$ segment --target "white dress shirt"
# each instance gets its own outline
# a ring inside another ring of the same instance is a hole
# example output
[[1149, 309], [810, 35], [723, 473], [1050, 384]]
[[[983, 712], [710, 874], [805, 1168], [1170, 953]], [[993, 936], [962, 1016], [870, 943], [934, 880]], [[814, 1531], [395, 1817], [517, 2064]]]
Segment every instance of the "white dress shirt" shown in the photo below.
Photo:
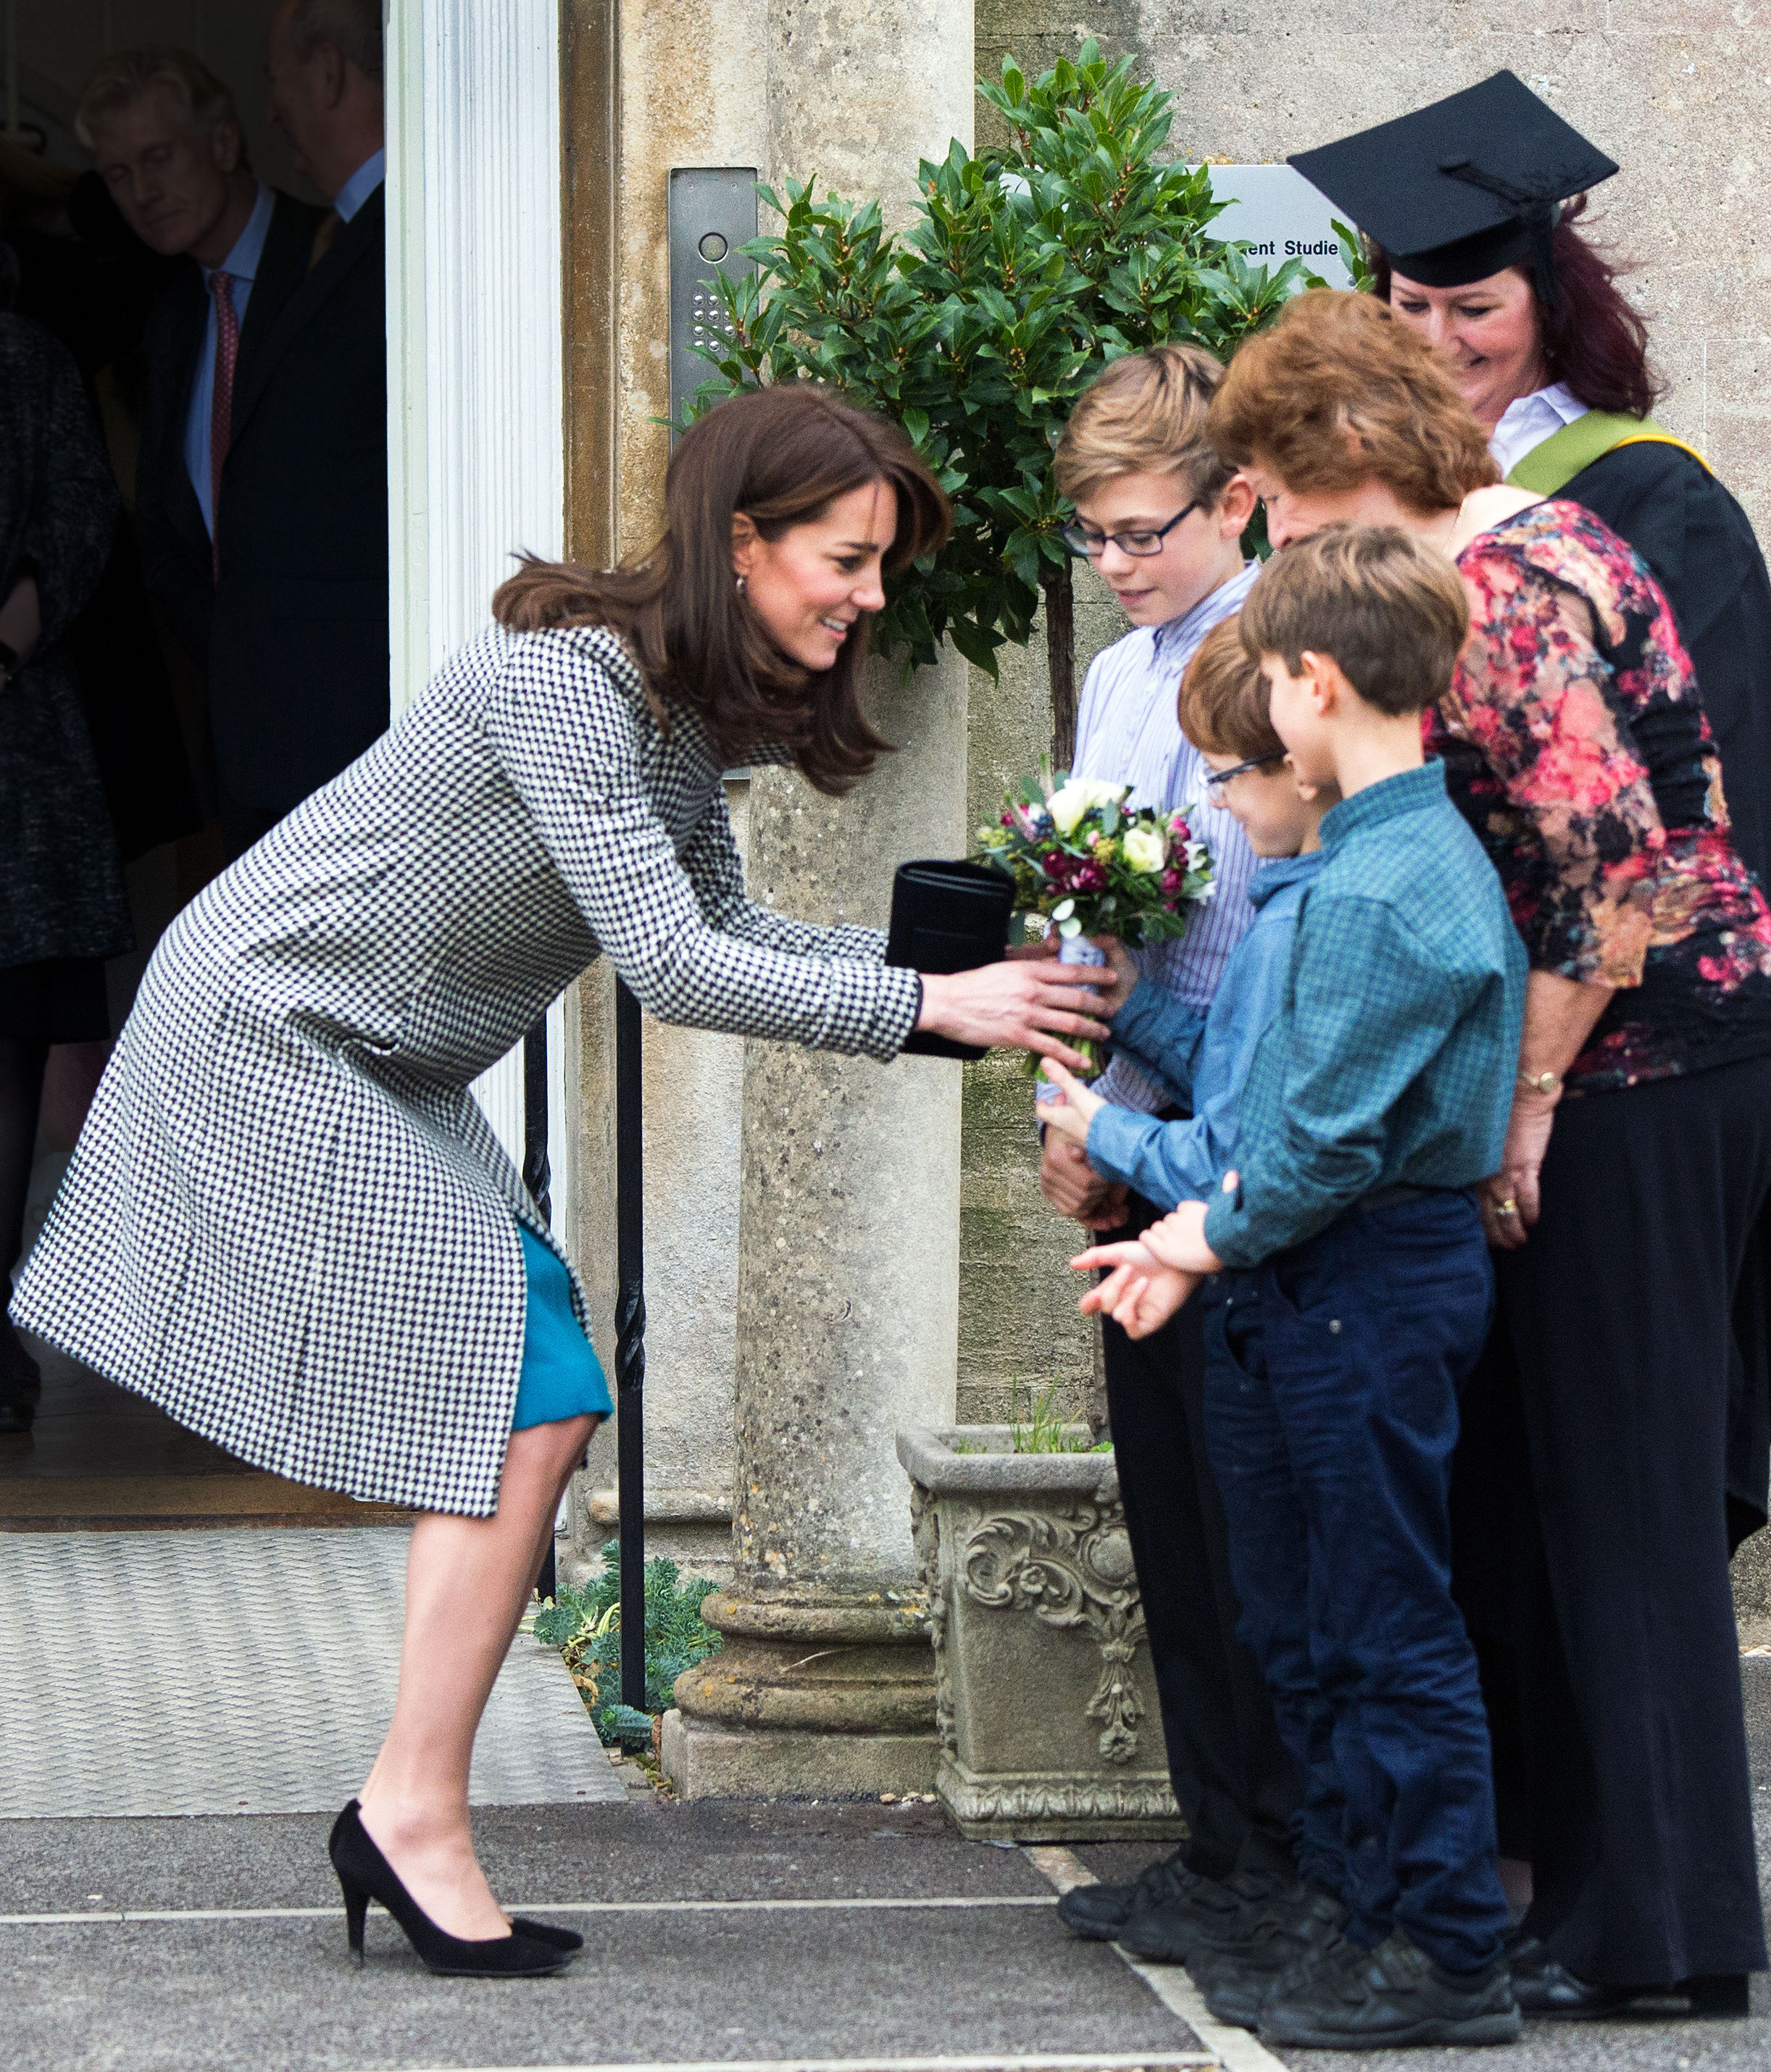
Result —
[[219, 269], [200, 267], [208, 305], [204, 339], [189, 402], [183, 444], [184, 462], [208, 531], [214, 536], [211, 475], [211, 426], [218, 327], [211, 281], [215, 271], [225, 271], [231, 281], [230, 299], [241, 327], [271, 220], [274, 202], [273, 191], [261, 183], [255, 206], [245, 228]]
[[385, 179], [385, 152], [383, 149], [373, 154], [341, 186], [333, 199], [332, 207], [342, 222], [348, 224], [377, 187]]
[[1565, 384], [1559, 382], [1511, 401], [1502, 413], [1488, 443], [1490, 452], [1505, 476], [1533, 450], [1566, 426], [1587, 414], [1590, 407], [1579, 401]]
[[[1193, 1008], [1208, 1008], [1229, 953], [1254, 919], [1246, 889], [1256, 861], [1238, 822], [1209, 800], [1201, 755], [1180, 730], [1176, 694], [1185, 668], [1211, 628], [1238, 612], [1260, 570], [1256, 561], [1186, 613], [1157, 627], [1138, 627], [1096, 656], [1087, 673], [1078, 714], [1077, 749], [1073, 774], [1133, 785], [1130, 804], [1169, 810], [1187, 806], [1194, 832], [1209, 847], [1214, 863], [1215, 893], [1196, 913], [1184, 939], [1133, 953], [1142, 972]], [[1106, 1099], [1153, 1114], [1171, 1098], [1124, 1059], [1114, 1058], [1095, 1088]]]

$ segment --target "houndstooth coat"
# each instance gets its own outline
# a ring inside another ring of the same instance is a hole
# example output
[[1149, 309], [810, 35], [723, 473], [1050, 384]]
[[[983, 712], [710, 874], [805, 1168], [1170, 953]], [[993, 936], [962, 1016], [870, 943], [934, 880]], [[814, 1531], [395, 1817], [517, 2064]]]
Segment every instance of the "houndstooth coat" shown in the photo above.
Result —
[[626, 648], [599, 628], [516, 635], [493, 627], [454, 658], [394, 729], [216, 881], [179, 917], [155, 952], [58, 1198], [12, 1304], [14, 1319], [249, 1462], [296, 1480], [426, 1511], [492, 1512], [521, 1366], [525, 1285], [516, 1220], [546, 1237], [524, 1186], [467, 1089], [601, 949], [656, 1018], [888, 1059], [912, 1030], [921, 997], [915, 974], [884, 965], [876, 931], [799, 925], [747, 901], [715, 756], [693, 713], [659, 728]]

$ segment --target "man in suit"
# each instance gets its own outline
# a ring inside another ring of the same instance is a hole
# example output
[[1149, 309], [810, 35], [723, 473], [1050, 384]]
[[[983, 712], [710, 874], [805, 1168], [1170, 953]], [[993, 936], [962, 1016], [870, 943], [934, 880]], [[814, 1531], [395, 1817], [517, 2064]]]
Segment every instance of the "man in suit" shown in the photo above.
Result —
[[[125, 51], [102, 61], [81, 97], [80, 120], [107, 183], [133, 227], [157, 250], [187, 254], [195, 265], [162, 298], [150, 331], [150, 394], [138, 488], [150, 584], [206, 675], [224, 842], [233, 857], [364, 750], [387, 726], [389, 686], [384, 252], [380, 188], [379, 9], [373, 44], [341, 49], [330, 31], [350, 37], [365, 12], [340, 0], [291, 0], [272, 24], [273, 112], [296, 142], [298, 165], [335, 198], [332, 211], [319, 211], [262, 186], [246, 165], [237, 118], [224, 88], [188, 53]], [[366, 136], [372, 142], [347, 170], [340, 164]]]

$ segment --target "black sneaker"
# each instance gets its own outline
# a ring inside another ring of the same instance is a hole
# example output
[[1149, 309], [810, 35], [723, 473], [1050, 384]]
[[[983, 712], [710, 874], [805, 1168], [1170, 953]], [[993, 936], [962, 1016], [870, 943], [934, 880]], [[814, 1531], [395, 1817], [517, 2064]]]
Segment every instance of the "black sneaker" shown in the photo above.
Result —
[[1188, 1971], [1213, 2015], [1227, 2024], [1250, 2029], [1258, 2028], [1262, 2007], [1276, 1989], [1342, 1943], [1347, 1910], [1333, 1896], [1311, 1885], [1290, 1887], [1283, 1902], [1274, 1903], [1254, 1919], [1248, 1933], [1228, 1948], [1198, 1942], [1187, 1959]]
[[1475, 1974], [1457, 1975], [1444, 1971], [1398, 1932], [1371, 1952], [1357, 1951], [1352, 1944], [1304, 1971], [1267, 2000], [1260, 2011], [1258, 2034], [1266, 2041], [1315, 2049], [1377, 2049], [1426, 2045], [1474, 2045], [1509, 2043], [1518, 2039], [1522, 2023], [1504, 1955]]
[[1238, 1936], [1240, 1922], [1270, 1909], [1278, 1896], [1292, 1889], [1287, 1881], [1272, 1873], [1238, 1873], [1222, 1882], [1202, 1878], [1188, 1891], [1131, 1915], [1116, 1936], [1123, 1949], [1152, 1963], [1186, 1963], [1189, 1952], [1205, 1942], [1215, 1947]]
[[1217, 1882], [1189, 1869], [1182, 1860], [1182, 1850], [1176, 1850], [1171, 1856], [1148, 1865], [1132, 1882], [1078, 1885], [1063, 1895], [1057, 1905], [1058, 1918], [1076, 1934], [1086, 1939], [1113, 1941], [1131, 1916], [1170, 1901], [1186, 1899], [1196, 1886], [1206, 1885], [1221, 1891]]

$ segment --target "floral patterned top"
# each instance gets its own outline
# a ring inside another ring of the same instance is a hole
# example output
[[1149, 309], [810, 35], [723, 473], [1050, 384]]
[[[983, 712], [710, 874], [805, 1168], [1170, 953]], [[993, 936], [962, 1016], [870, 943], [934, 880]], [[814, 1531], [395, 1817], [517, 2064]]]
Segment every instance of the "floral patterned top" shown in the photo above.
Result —
[[1444, 759], [1448, 790], [1495, 862], [1533, 968], [1619, 989], [1567, 1077], [1571, 1092], [1614, 1089], [1771, 1052], [1771, 918], [1762, 890], [1732, 845], [1721, 769], [1691, 666], [1665, 596], [1635, 551], [1581, 505], [1548, 500], [1477, 536], [1457, 558], [1472, 604], [1472, 630], [1447, 698], [1423, 717], [1427, 750]]

